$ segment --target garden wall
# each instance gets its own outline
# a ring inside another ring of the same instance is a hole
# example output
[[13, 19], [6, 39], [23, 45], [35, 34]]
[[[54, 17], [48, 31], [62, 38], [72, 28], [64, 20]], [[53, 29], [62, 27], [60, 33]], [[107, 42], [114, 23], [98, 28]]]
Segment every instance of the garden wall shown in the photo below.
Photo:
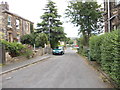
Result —
[[51, 48], [49, 47], [45, 47], [47, 48], [39, 48], [34, 51], [33, 49], [33, 54], [29, 57], [31, 58], [28, 58], [25, 56], [24, 55], [15, 57], [11, 57], [7, 51], [6, 53], [6, 64], [12, 63], [18, 61], [29, 60], [27, 59], [33, 58], [39, 56], [45, 55], [46, 54], [50, 54], [51, 52]]

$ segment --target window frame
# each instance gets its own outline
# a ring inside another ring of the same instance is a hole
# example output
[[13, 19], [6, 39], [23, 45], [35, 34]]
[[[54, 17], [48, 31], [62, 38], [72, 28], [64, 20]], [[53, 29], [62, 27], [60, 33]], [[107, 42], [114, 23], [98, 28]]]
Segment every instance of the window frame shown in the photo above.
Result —
[[11, 21], [11, 16], [8, 16], [7, 20], [7, 24], [8, 26], [12, 26]]
[[20, 29], [20, 20], [18, 19], [16, 19], [16, 29]]

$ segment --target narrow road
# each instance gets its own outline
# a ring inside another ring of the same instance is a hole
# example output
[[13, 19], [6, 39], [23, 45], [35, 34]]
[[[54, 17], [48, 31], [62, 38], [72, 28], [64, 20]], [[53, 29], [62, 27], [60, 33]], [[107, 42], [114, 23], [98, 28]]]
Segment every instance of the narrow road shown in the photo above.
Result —
[[96, 71], [89, 65], [87, 64], [85, 60], [84, 60], [72, 50], [71, 49], [67, 49], [65, 54], [63, 55], [56, 55], [52, 56], [52, 58], [46, 60], [33, 65], [31, 65], [25, 68], [21, 69], [17, 71], [12, 72], [2, 76], [2, 87], [5, 88], [108, 88], [109, 86], [109, 84], [108, 83], [104, 83], [100, 77], [100, 74]]

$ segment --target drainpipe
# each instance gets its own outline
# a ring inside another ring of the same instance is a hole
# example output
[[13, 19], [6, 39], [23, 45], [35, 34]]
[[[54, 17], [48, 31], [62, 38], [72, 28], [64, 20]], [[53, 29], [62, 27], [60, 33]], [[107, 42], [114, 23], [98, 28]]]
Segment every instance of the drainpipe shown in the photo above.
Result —
[[108, 32], [110, 32], [110, 1], [108, 0]]

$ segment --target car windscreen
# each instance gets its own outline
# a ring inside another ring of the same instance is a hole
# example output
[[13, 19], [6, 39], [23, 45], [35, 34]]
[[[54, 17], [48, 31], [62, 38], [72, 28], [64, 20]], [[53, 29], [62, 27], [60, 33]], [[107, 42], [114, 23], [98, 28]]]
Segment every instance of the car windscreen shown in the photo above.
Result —
[[52, 49], [55, 50], [62, 50], [60, 49]]

